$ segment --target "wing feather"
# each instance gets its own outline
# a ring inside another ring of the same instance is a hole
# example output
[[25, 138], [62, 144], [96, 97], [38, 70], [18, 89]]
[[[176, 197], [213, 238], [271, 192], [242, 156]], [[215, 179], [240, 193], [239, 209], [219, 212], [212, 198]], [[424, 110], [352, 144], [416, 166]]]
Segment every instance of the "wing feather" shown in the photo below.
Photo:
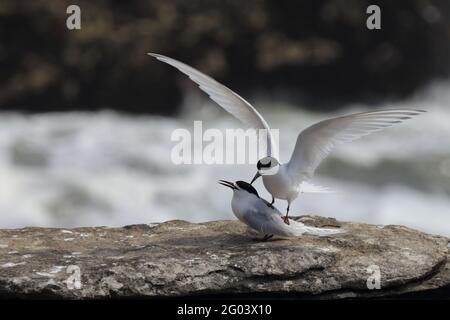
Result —
[[298, 136], [294, 151], [288, 164], [288, 169], [295, 176], [305, 179], [311, 178], [322, 160], [332, 151], [334, 147], [342, 143], [353, 141], [367, 135], [384, 129], [407, 120], [424, 112], [423, 110], [402, 109], [373, 111], [349, 115], [326, 120], [317, 123], [303, 130]]
[[274, 148], [276, 148], [270, 129], [267, 123], [257, 110], [248, 102], [230, 89], [210, 77], [191, 67], [181, 62], [163, 55], [152, 53], [147, 54], [154, 57], [157, 59], [174, 67], [189, 77], [194, 82], [199, 85], [199, 88], [203, 91], [208, 94], [209, 97], [224, 109], [247, 126], [248, 127], [256, 129], [267, 129], [267, 152], [269, 156], [275, 154]]

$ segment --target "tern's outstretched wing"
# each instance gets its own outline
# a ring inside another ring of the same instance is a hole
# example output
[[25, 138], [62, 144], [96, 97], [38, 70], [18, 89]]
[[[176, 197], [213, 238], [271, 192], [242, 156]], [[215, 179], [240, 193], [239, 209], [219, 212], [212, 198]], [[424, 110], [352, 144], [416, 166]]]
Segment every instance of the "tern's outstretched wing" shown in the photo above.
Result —
[[319, 122], [302, 131], [298, 136], [294, 151], [288, 164], [289, 170], [293, 176], [305, 178], [310, 178], [320, 163], [332, 150], [337, 145], [346, 142], [352, 141], [369, 134], [402, 122], [425, 111], [421, 110], [403, 109], [393, 109], [360, 113], [335, 118]]
[[250, 103], [228, 88], [210, 77], [191, 67], [179, 61], [159, 54], [151, 53], [147, 54], [176, 68], [180, 71], [185, 74], [193, 81], [199, 85], [200, 89], [207, 93], [211, 99], [221, 106], [224, 109], [250, 128], [261, 129], [266, 129], [268, 138], [267, 145], [267, 151], [268, 155], [273, 155], [276, 147], [268, 125], [264, 119]]

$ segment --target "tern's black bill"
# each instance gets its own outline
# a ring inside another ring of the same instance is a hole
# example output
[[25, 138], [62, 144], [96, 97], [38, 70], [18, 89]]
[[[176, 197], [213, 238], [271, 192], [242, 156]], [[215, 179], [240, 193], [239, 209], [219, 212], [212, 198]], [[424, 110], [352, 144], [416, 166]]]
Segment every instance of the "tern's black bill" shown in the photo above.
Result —
[[219, 180], [219, 184], [226, 186], [234, 190], [236, 190], [237, 189], [233, 183], [228, 181], [223, 180]]
[[251, 181], [250, 184], [251, 184], [261, 176], [262, 175], [258, 172], [257, 172], [254, 177]]

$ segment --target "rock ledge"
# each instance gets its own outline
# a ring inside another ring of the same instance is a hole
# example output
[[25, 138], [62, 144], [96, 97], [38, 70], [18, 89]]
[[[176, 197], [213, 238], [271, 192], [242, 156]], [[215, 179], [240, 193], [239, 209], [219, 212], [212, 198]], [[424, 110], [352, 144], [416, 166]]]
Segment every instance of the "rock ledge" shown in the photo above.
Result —
[[[74, 299], [128, 297], [169, 297], [214, 295], [220, 297], [296, 297], [321, 299], [326, 298], [427, 297], [450, 298], [450, 268], [448, 248], [449, 239], [424, 233], [401, 226], [382, 226], [344, 222], [313, 216], [303, 216], [298, 219], [309, 225], [342, 227], [348, 232], [332, 237], [322, 238], [307, 236], [295, 239], [276, 239], [266, 242], [256, 242], [254, 234], [238, 221], [219, 221], [197, 224], [180, 221], [171, 221], [160, 224], [126, 226], [122, 228], [95, 227], [68, 229], [46, 228], [28, 228], [0, 231], [0, 298], [55, 298]], [[381, 289], [368, 289], [367, 282], [377, 285], [375, 278], [379, 270]]]

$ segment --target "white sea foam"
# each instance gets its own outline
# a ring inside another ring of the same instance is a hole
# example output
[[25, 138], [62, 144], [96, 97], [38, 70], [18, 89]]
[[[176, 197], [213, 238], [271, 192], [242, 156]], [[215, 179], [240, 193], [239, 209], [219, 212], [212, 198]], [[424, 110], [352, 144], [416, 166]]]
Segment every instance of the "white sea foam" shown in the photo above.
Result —
[[[216, 183], [218, 179], [235, 180], [251, 180], [256, 169], [250, 165], [175, 165], [170, 162], [170, 153], [174, 142], [169, 141], [172, 131], [177, 128], [192, 128], [192, 120], [204, 120], [205, 127], [229, 128], [241, 125], [210, 102], [204, 102], [201, 108], [177, 118], [148, 116], [132, 117], [106, 111], [91, 113], [59, 113], [32, 115], [13, 113], [0, 113], [0, 227], [47, 226], [65, 227], [99, 225], [117, 226], [125, 224], [158, 222], [173, 219], [196, 221], [233, 218], [230, 207], [230, 191]], [[317, 214], [347, 220], [362, 221], [380, 224], [404, 224], [418, 229], [450, 236], [450, 112], [447, 103], [450, 99], [450, 83], [439, 83], [404, 102], [379, 107], [421, 108], [429, 112], [398, 126], [340, 147], [319, 167], [318, 174], [312, 183], [330, 187], [336, 194], [302, 194], [290, 209], [293, 214]], [[333, 114], [316, 113], [296, 108], [255, 101], [257, 106], [274, 129], [280, 129], [280, 161], [288, 161], [298, 133], [302, 129], [313, 123], [335, 115], [366, 110], [366, 106], [354, 105]], [[263, 197], [270, 198], [259, 180], [255, 185]], [[281, 211], [285, 210], [286, 203], [277, 199], [276, 204]]]

